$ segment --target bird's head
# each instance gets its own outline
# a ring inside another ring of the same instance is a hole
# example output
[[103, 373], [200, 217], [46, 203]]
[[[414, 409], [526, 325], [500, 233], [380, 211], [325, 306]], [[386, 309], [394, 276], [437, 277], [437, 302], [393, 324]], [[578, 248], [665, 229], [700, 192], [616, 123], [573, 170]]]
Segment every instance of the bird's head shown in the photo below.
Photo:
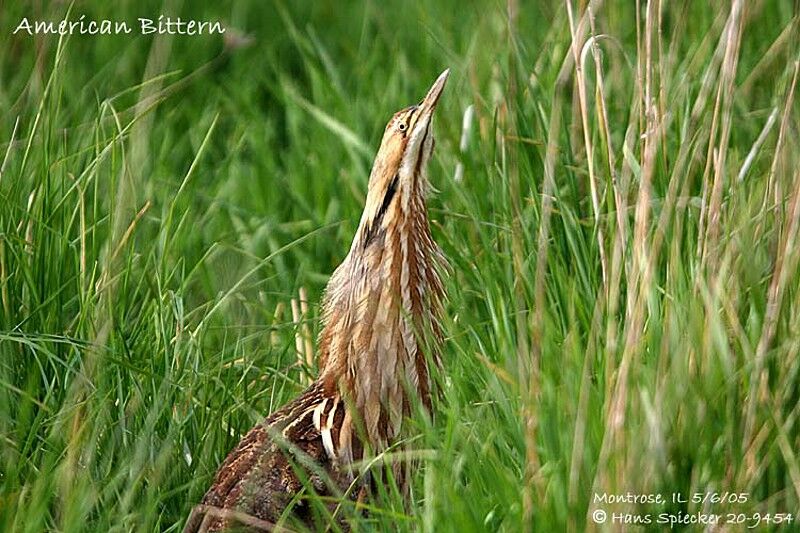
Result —
[[432, 130], [432, 120], [434, 112], [449, 75], [448, 68], [435, 81], [422, 101], [395, 113], [387, 125], [370, 175], [367, 199], [361, 225], [366, 229], [364, 237], [368, 236], [370, 230], [383, 223], [383, 217], [393, 202], [399, 200], [407, 206], [409, 199], [423, 196], [427, 187], [426, 174], [426, 167], [434, 147], [434, 140]]

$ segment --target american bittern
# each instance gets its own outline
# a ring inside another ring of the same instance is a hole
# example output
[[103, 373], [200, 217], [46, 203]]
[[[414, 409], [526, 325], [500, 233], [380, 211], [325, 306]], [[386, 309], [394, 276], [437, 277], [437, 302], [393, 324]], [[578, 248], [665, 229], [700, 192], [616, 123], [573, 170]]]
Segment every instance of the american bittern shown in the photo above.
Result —
[[[397, 440], [415, 394], [426, 409], [430, 409], [429, 367], [417, 332], [432, 331], [439, 340], [438, 318], [443, 292], [440, 272], [445, 260], [431, 236], [426, 207], [427, 167], [433, 148], [432, 117], [450, 70], [439, 76], [421, 103], [396, 112], [387, 125], [370, 175], [365, 208], [348, 255], [332, 275], [323, 300], [324, 326], [319, 339], [319, 377], [305, 392], [252, 429], [223, 462], [212, 485], [188, 521], [185, 532], [222, 530], [235, 525], [264, 530], [277, 521], [290, 503], [296, 516], [311, 526], [315, 525], [309, 503], [292, 501], [304, 489], [303, 477], [319, 495], [343, 494], [355, 479], [351, 465], [381, 452]], [[426, 356], [438, 361], [435, 353]], [[405, 476], [397, 477], [404, 484]]]

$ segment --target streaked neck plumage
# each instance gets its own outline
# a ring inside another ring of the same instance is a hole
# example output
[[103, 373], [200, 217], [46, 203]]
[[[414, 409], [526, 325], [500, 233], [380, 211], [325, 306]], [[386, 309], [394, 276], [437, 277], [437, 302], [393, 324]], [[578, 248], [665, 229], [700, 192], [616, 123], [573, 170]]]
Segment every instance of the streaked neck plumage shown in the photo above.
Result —
[[[438, 79], [420, 105], [407, 108], [395, 114], [387, 126], [370, 177], [365, 209], [348, 255], [330, 278], [324, 303], [324, 326], [320, 339], [320, 380], [338, 388], [355, 408], [369, 446], [375, 451], [381, 450], [400, 432], [403, 416], [409, 414], [410, 400], [407, 392], [417, 395], [426, 407], [430, 406], [430, 379], [426, 355], [419, 340], [421, 332], [432, 331], [438, 336], [438, 319], [443, 292], [440, 274], [445, 260], [431, 236], [426, 206], [426, 195], [429, 188], [426, 168], [434, 146], [431, 118], [448, 73], [444, 72]], [[349, 428], [354, 418], [348, 411], [344, 425]]]

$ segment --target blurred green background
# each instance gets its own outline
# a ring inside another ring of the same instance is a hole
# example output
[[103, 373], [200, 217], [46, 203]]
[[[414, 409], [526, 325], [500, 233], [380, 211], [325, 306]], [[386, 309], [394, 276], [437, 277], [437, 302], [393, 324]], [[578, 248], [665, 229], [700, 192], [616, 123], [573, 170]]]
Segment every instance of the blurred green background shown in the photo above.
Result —
[[[775, 0], [744, 2], [599, 2], [592, 4], [539, 1], [331, 2], [5, 2], [0, 10], [0, 529], [4, 531], [178, 531], [227, 452], [252, 425], [299, 392], [315, 370], [304, 361], [320, 327], [318, 302], [328, 277], [345, 255], [359, 219], [372, 159], [386, 122], [395, 111], [417, 101], [444, 67], [453, 70], [436, 119], [429, 208], [434, 234], [451, 262], [441, 396], [433, 420], [415, 419], [421, 456], [409, 507], [393, 489], [377, 495], [367, 515], [346, 504], [341, 511], [357, 530], [499, 531], [619, 530], [620, 524], [592, 522], [593, 510], [647, 515], [713, 512], [745, 517], [728, 528], [796, 529], [777, 513], [800, 513], [799, 411], [800, 331], [798, 104], [794, 92], [800, 55], [797, 4]], [[14, 35], [21, 20], [106, 19], [129, 22], [161, 15], [223, 22], [225, 35]], [[601, 505], [596, 493], [747, 493], [746, 501]]]

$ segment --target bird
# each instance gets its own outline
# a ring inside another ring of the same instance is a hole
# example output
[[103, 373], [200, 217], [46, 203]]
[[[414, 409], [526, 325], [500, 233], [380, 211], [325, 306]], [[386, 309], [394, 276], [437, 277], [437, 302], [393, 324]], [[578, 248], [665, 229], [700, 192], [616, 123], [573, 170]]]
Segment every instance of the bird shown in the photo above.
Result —
[[[359, 467], [399, 442], [413, 405], [420, 405], [430, 414], [432, 403], [431, 365], [441, 366], [442, 318], [444, 302], [444, 278], [450, 268], [440, 247], [434, 242], [427, 211], [427, 198], [431, 189], [427, 167], [434, 149], [433, 116], [449, 75], [449, 68], [440, 74], [421, 102], [398, 111], [388, 121], [370, 173], [364, 209], [347, 256], [332, 274], [322, 297], [322, 327], [318, 340], [318, 376], [304, 392], [251, 429], [223, 461], [202, 501], [192, 511], [183, 533], [222, 531], [235, 527], [254, 531], [275, 529], [285, 512], [312, 529], [325, 526], [302, 496], [310, 487], [320, 496], [368, 498], [370, 483], [380, 482], [380, 476], [362, 472]], [[392, 469], [399, 484], [407, 485], [407, 479], [394, 463]]]

